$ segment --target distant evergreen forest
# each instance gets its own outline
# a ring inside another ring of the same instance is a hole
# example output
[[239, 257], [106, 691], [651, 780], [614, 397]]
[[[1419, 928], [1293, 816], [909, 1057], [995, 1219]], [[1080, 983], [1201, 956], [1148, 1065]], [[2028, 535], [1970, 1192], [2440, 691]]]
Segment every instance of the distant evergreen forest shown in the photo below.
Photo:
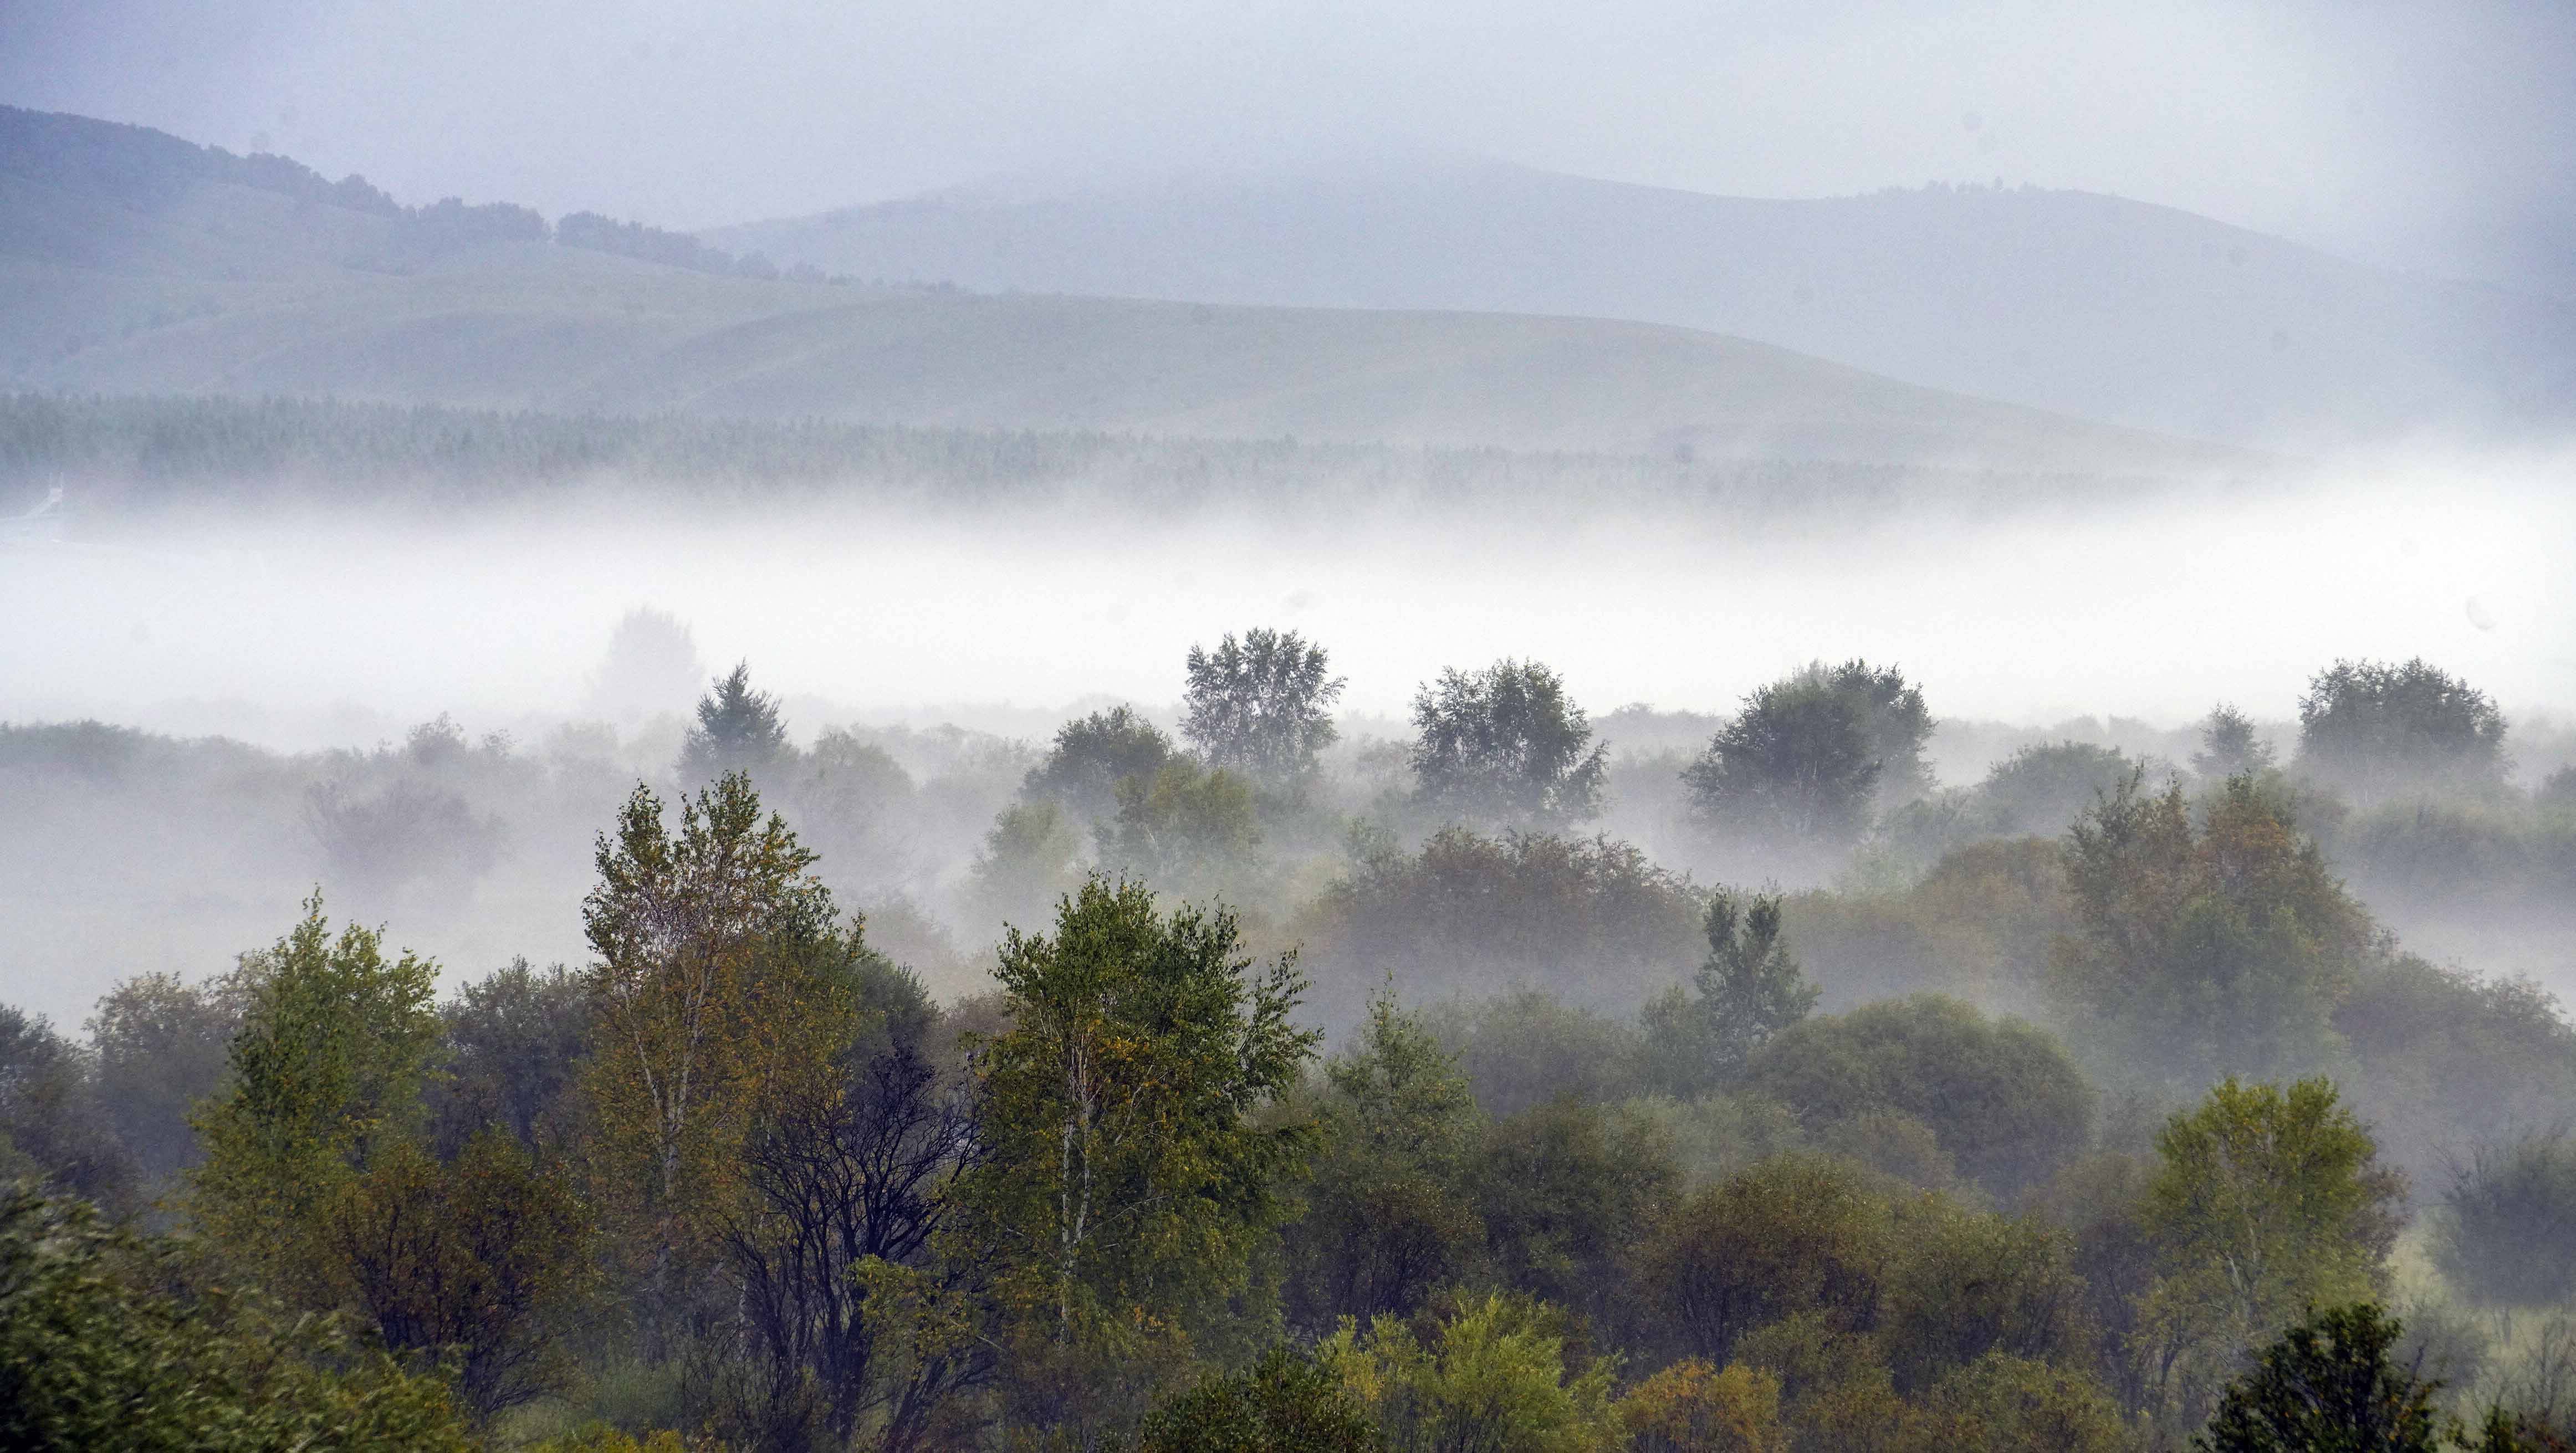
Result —
[[181, 502], [222, 495], [346, 501], [503, 496], [607, 480], [720, 492], [813, 491], [839, 486], [965, 502], [1100, 487], [1139, 507], [1293, 498], [1311, 504], [1319, 490], [1370, 498], [1509, 497], [1593, 505], [1627, 499], [1785, 510], [1877, 510], [1906, 500], [2039, 498], [2116, 483], [2090, 475], [1957, 470], [1851, 462], [1727, 460], [1471, 449], [854, 424], [819, 420], [776, 422], [684, 416], [570, 415], [299, 399], [159, 396], [103, 397], [0, 394], [0, 489], [70, 486], [80, 507]]

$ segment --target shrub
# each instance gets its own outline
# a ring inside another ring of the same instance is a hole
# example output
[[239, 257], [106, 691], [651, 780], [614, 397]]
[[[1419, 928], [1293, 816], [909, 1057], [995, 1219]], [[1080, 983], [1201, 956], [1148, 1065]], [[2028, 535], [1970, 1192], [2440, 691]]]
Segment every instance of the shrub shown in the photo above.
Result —
[[1635, 1453], [1787, 1453], [1788, 1440], [1780, 1420], [1780, 1382], [1774, 1374], [1734, 1364], [1720, 1370], [1703, 1360], [1692, 1357], [1668, 1366], [1639, 1383], [1620, 1399], [1616, 1409]]
[[1686, 1198], [1658, 1220], [1636, 1249], [1632, 1269], [1645, 1299], [1682, 1351], [1720, 1365], [1732, 1358], [1739, 1340], [1755, 1328], [1801, 1313], [1818, 1313], [1832, 1331], [1865, 1330], [1876, 1314], [1887, 1252], [1889, 1210], [1860, 1171], [1837, 1161], [1808, 1155], [1776, 1158]]

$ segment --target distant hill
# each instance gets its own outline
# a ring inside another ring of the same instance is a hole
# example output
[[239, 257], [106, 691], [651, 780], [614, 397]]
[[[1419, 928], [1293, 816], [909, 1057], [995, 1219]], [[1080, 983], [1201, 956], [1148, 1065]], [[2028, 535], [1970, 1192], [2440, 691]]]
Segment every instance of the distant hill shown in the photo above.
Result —
[[952, 281], [962, 286], [1334, 308], [1448, 309], [1635, 319], [1751, 338], [1924, 385], [2181, 434], [2269, 443], [2368, 438], [2426, 427], [2511, 432], [2576, 423], [2576, 305], [2373, 269], [2171, 208], [2080, 192], [1941, 187], [1817, 201], [1733, 198], [1598, 181], [1493, 164], [1425, 163], [1322, 172], [1261, 174], [1024, 196], [962, 191], [703, 233], [713, 244], [863, 277]]
[[2235, 452], [1922, 388], [1741, 339], [1656, 324], [1506, 314], [1257, 307], [837, 285], [633, 225], [572, 218], [555, 227], [518, 207], [401, 207], [356, 177], [333, 184], [282, 158], [237, 158], [138, 128], [11, 111], [0, 114], [0, 388], [107, 393], [280, 395], [491, 408], [827, 419], [846, 423], [1258, 437], [2064, 471], [2176, 471], [2243, 462]]

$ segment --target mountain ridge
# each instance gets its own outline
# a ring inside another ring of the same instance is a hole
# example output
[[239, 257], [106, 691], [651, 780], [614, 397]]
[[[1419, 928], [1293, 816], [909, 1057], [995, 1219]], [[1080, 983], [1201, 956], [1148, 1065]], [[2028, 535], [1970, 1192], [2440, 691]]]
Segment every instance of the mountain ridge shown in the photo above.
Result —
[[2370, 438], [2425, 427], [2505, 434], [2576, 423], [2576, 306], [2490, 287], [2388, 272], [2176, 208], [2089, 192], [1951, 186], [1816, 199], [1738, 198], [1455, 160], [1197, 176], [1018, 196], [966, 189], [700, 233], [718, 246], [751, 247], [784, 261], [891, 280], [943, 278], [966, 286], [1289, 306], [1432, 308], [1572, 315], [1667, 323], [1765, 342], [1913, 383], [2172, 433], [2273, 445]]

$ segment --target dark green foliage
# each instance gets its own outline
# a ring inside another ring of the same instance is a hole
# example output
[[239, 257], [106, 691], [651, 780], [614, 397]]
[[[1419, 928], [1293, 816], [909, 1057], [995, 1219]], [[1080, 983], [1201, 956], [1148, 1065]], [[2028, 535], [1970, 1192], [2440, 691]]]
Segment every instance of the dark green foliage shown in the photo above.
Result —
[[1677, 987], [1649, 1002], [1643, 1015], [1650, 1079], [1661, 1092], [1686, 1100], [1731, 1085], [1740, 1077], [1749, 1058], [1774, 1035], [1803, 1019], [1814, 1007], [1820, 992], [1808, 982], [1781, 938], [1780, 898], [1755, 894], [1747, 906], [1722, 889], [1712, 895], [1703, 925], [1710, 950], [1694, 978], [1695, 997]]
[[2524, 1306], [2545, 1306], [2565, 1300], [2576, 1287], [2576, 1140], [2561, 1129], [2479, 1144], [2453, 1169], [2434, 1243], [2435, 1261], [2458, 1289], [2484, 1302]]
[[1911, 1393], [1990, 1354], [2079, 1367], [2089, 1353], [2084, 1284], [2076, 1272], [2073, 1238], [2045, 1221], [1968, 1212], [1934, 1200], [1906, 1207], [1895, 1223], [1878, 1332], [1899, 1391]]
[[2297, 829], [2290, 803], [2269, 784], [2249, 777], [2231, 778], [2194, 813], [2179, 785], [2149, 795], [2134, 776], [2087, 812], [2065, 839], [2064, 862], [2081, 930], [2057, 944], [2050, 981], [2066, 1023], [2098, 1063], [2129, 1075], [2160, 1076], [2186, 1093], [2228, 1073], [2271, 1077], [2313, 1071], [2331, 1062], [2341, 1047], [2332, 1016], [2374, 948], [2375, 924], [2330, 871], [2320, 848]]
[[361, 1350], [329, 1323], [278, 1318], [257, 1299], [190, 1287], [191, 1272], [163, 1246], [104, 1228], [92, 1207], [0, 1188], [0, 1447], [43, 1453], [267, 1453], [280, 1449], [463, 1453], [470, 1445], [437, 1380], [407, 1375], [376, 1354]]
[[517, 1140], [497, 1128], [476, 1136], [446, 1165], [409, 1142], [388, 1150], [327, 1209], [321, 1241], [350, 1287], [357, 1307], [382, 1347], [428, 1371], [449, 1370], [465, 1407], [480, 1421], [560, 1388], [569, 1373], [553, 1340], [570, 1305], [591, 1226], [589, 1211], [571, 1192], [560, 1167], [541, 1166]]
[[791, 752], [775, 696], [752, 689], [746, 663], [738, 662], [731, 672], [717, 680], [695, 708], [697, 725], [686, 734], [679, 766], [684, 778], [693, 783], [709, 782], [730, 771], [760, 772]]
[[1376, 1453], [1384, 1446], [1371, 1419], [1344, 1387], [1337, 1372], [1302, 1350], [1283, 1345], [1273, 1347], [1244, 1372], [1210, 1377], [1146, 1415], [1131, 1446], [1135, 1453]]
[[1756, 1328], [1802, 1314], [1814, 1314], [1833, 1333], [1866, 1332], [1876, 1321], [1889, 1250], [1890, 1212], [1863, 1171], [1837, 1160], [1807, 1155], [1771, 1159], [1679, 1201], [1635, 1244], [1630, 1260], [1634, 1282], [1680, 1350], [1721, 1366], [1735, 1356], [1739, 1340]]
[[2438, 1424], [2431, 1402], [2436, 1386], [2418, 1381], [2388, 1355], [2403, 1329], [2374, 1305], [2365, 1303], [2325, 1309], [2262, 1351], [2253, 1369], [2229, 1388], [2208, 1430], [2193, 1440], [2200, 1453], [2435, 1453]]
[[2499, 781], [2507, 764], [2502, 747], [2508, 724], [2492, 700], [2460, 679], [2416, 657], [2402, 664], [2341, 660], [2314, 676], [2300, 702], [2300, 772], [2356, 795], [2375, 796], [2406, 787], [2429, 784], [2474, 785]]
[[1255, 970], [1231, 912], [1182, 907], [1164, 916], [1145, 886], [1092, 878], [1061, 905], [1051, 936], [1008, 935], [996, 971], [1007, 997], [1011, 1027], [981, 1047], [978, 1112], [984, 1158], [958, 1189], [974, 1242], [989, 1257], [1008, 1337], [1023, 1361], [1014, 1390], [1022, 1418], [1114, 1419], [1151, 1392], [1157, 1366], [1169, 1367], [1184, 1326], [1246, 1282], [1251, 1254], [1287, 1215], [1282, 1184], [1301, 1172], [1313, 1130], [1266, 1113], [1291, 1088], [1319, 1038], [1291, 1019], [1303, 985], [1286, 957]]
[[2231, 704], [2219, 703], [2203, 721], [2200, 733], [2201, 749], [2190, 759], [2193, 770], [2206, 780], [2222, 780], [2236, 775], [2268, 771], [2274, 764], [2274, 748], [2260, 737], [2254, 722]]
[[1306, 1211], [1285, 1230], [1286, 1308], [1293, 1323], [1317, 1334], [1329, 1332], [1341, 1318], [1412, 1314], [1437, 1284], [1453, 1279], [1482, 1255], [1485, 1228], [1463, 1183], [1483, 1125], [1465, 1076], [1419, 1018], [1400, 1009], [1388, 991], [1374, 998], [1356, 1044], [1324, 1066], [1326, 1087], [1317, 1108], [1323, 1136], [1305, 1192]]
[[1630, 1316], [1620, 1273], [1629, 1251], [1680, 1187], [1670, 1138], [1650, 1118], [1564, 1098], [1491, 1123], [1472, 1172], [1476, 1206], [1485, 1222], [1489, 1255], [1495, 1272], [1517, 1289], [1580, 1312], [1602, 1326]]
[[1600, 814], [1607, 744], [1596, 744], [1584, 710], [1569, 698], [1561, 677], [1540, 663], [1505, 659], [1473, 674], [1452, 668], [1417, 691], [1411, 713], [1418, 736], [1411, 759], [1421, 801], [1452, 820], [1545, 826], [1579, 823]]
[[441, 1009], [446, 1041], [446, 1061], [428, 1088], [428, 1119], [431, 1142], [442, 1156], [453, 1157], [486, 1127], [498, 1127], [529, 1149], [562, 1144], [576, 1112], [569, 1098], [592, 1030], [591, 1009], [583, 979], [558, 964], [540, 972], [521, 959], [481, 980], [464, 985]]
[[1313, 947], [1328, 1010], [1355, 1017], [1362, 995], [1392, 972], [1408, 993], [1422, 1000], [1449, 993], [1494, 993], [1521, 983], [1553, 982], [1587, 1003], [1617, 1006], [1623, 1013], [1689, 970], [1704, 950], [1702, 902], [1688, 880], [1657, 866], [1634, 846], [1620, 841], [1510, 832], [1494, 837], [1454, 826], [1436, 833], [1411, 855], [1388, 843], [1375, 844], [1313, 905], [1301, 936]]
[[1998, 1194], [2013, 1195], [2043, 1180], [2084, 1148], [2090, 1129], [2095, 1093], [2062, 1047], [2044, 1031], [2017, 1020], [1990, 1021], [1966, 1004], [1938, 996], [1922, 996], [1792, 1025], [1751, 1058], [1745, 1087], [1788, 1104], [1813, 1128], [1892, 1110], [1928, 1124], [1963, 1173]]
[[1255, 869], [1261, 840], [1254, 792], [1248, 780], [1224, 769], [1207, 769], [1187, 756], [1173, 758], [1151, 774], [1120, 778], [1115, 786], [1116, 820], [1094, 825], [1098, 860], [1105, 866], [1155, 883], [1170, 892], [1204, 897], [1235, 888]]
[[2554, 996], [2528, 980], [2478, 977], [2461, 970], [2438, 967], [2410, 953], [2371, 954], [2334, 1013], [2332, 1023], [2363, 1067], [2350, 1081], [2349, 1098], [2370, 1123], [2386, 1154], [2423, 1184], [2439, 1183], [2463, 1143], [2490, 1137], [2499, 1124], [2546, 1125], [2576, 1117], [2576, 1036]]
[[193, 985], [169, 974], [147, 974], [123, 981], [103, 996], [88, 1025], [101, 1097], [148, 1183], [163, 1184], [197, 1163], [202, 1156], [191, 1120], [196, 1104], [216, 1091], [252, 986], [250, 975], [236, 974]]
[[1451, 1002], [1435, 1006], [1427, 1020], [1466, 1073], [1478, 1105], [1490, 1116], [1512, 1116], [1561, 1100], [1611, 1104], [1638, 1092], [1644, 1042], [1630, 1024], [1562, 1001], [1539, 989], [1524, 989], [1472, 1004]]
[[0, 1004], [0, 1184], [24, 1172], [50, 1191], [81, 1196], [106, 1207], [122, 1209], [134, 1189], [136, 1167], [97, 1092], [92, 1066], [80, 1048], [56, 1033], [46, 1021]]
[[1114, 815], [1118, 807], [1117, 785], [1131, 779], [1153, 777], [1174, 755], [1169, 735], [1129, 707], [1123, 705], [1066, 723], [1058, 731], [1047, 757], [1027, 775], [1021, 791], [1024, 798], [1050, 800], [1061, 804], [1080, 818], [1097, 821]]
[[1237, 772], [1275, 790], [1293, 790], [1314, 773], [1318, 753], [1339, 736], [1328, 712], [1343, 690], [1344, 680], [1327, 675], [1327, 652], [1295, 633], [1255, 627], [1239, 639], [1229, 632], [1212, 653], [1193, 644], [1187, 656], [1182, 732], [1208, 766]]
[[1695, 809], [1705, 824], [1750, 839], [1827, 844], [1847, 843], [1867, 826], [1877, 801], [1909, 802], [1931, 785], [1921, 755], [1932, 725], [1920, 691], [1893, 668], [1873, 668], [1857, 658], [1830, 669], [1819, 662], [1751, 693], [1739, 715], [1719, 732], [1684, 775]]

